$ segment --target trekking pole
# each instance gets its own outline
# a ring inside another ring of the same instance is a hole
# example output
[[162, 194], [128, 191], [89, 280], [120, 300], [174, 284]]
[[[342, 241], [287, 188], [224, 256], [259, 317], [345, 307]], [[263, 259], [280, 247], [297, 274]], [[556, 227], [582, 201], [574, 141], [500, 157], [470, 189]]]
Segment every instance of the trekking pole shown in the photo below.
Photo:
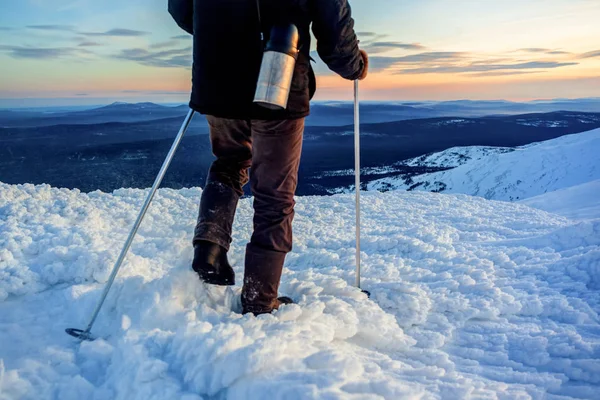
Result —
[[356, 202], [355, 206], [356, 218], [356, 285], [360, 290], [361, 286], [361, 267], [360, 244], [360, 180], [361, 182], [360, 173], [360, 127], [359, 104], [359, 81], [355, 79], [354, 84], [354, 129], [355, 165], [355, 188]]
[[124, 260], [139, 228], [154, 197], [155, 194], [161, 183], [182, 140], [184, 135], [188, 128], [194, 115], [194, 111], [190, 109], [160, 170], [132, 229], [119, 257], [116, 262], [99, 301], [85, 330], [76, 329], [72, 328], [66, 329], [66, 333], [81, 340], [86, 340], [91, 341], [95, 339], [91, 334], [92, 327], [101, 309], [113, 283]]

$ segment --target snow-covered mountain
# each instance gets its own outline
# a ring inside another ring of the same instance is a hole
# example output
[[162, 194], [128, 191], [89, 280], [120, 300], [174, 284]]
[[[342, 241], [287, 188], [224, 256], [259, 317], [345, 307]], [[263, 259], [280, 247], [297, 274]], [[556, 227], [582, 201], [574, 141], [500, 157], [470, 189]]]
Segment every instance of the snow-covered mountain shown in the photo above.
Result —
[[522, 203], [540, 209], [568, 217], [575, 220], [583, 220], [593, 218], [600, 216], [600, 180], [595, 180], [590, 182], [551, 192], [520, 201]]
[[491, 199], [512, 201], [531, 197], [600, 179], [600, 128], [587, 132], [570, 135], [547, 141], [514, 148], [467, 147], [450, 149], [443, 152], [421, 157], [403, 162], [402, 164], [414, 166], [449, 168], [447, 170], [414, 176], [396, 175], [372, 181], [367, 186], [369, 190], [411, 190], [453, 193], [462, 193]]
[[416, 167], [454, 168], [462, 165], [470, 161], [479, 160], [493, 154], [502, 154], [514, 151], [514, 148], [506, 147], [472, 146], [467, 147], [456, 147], [440, 152], [425, 155], [400, 162], [396, 165], [402, 165]]
[[[227, 306], [228, 292], [203, 286], [190, 270], [192, 237], [200, 189], [160, 190], [93, 330], [100, 340], [80, 343], [63, 333], [66, 327], [84, 327], [147, 192], [142, 190], [118, 190], [112, 194], [80, 192], [43, 186], [0, 184], [0, 396], [1, 400], [56, 399], [341, 399], [596, 399], [600, 382], [600, 263], [600, 214], [591, 212], [574, 220], [517, 203], [491, 201], [478, 197], [420, 192], [367, 192], [363, 198], [363, 286], [372, 292], [371, 300], [350, 284], [354, 281], [354, 196], [299, 197], [295, 227], [295, 249], [287, 258], [281, 290], [299, 303], [258, 318], [240, 315]], [[241, 282], [243, 251], [252, 227], [252, 199], [241, 200], [230, 257]], [[572, 158], [555, 158], [548, 171], [575, 165]], [[534, 146], [510, 153], [489, 155], [499, 159], [517, 152], [534, 155]]]

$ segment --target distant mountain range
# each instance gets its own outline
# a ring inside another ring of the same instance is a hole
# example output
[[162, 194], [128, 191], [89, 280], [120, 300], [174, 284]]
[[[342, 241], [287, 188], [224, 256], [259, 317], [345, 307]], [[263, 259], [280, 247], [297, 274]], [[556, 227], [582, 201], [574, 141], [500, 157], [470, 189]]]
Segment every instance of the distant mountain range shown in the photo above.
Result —
[[[531, 113], [544, 113], [558, 111], [600, 112], [600, 98], [574, 99], [539, 100], [530, 102], [488, 101], [474, 101], [466, 100], [439, 102], [426, 101], [422, 102], [361, 102], [361, 122], [366, 123], [374, 123], [391, 122], [403, 120], [442, 117], [469, 117], [473, 118], [494, 115], [511, 115]], [[0, 109], [0, 127], [35, 127], [55, 125], [96, 124], [112, 122], [142, 122], [170, 118], [182, 118], [188, 111], [188, 105], [167, 106], [150, 103], [140, 103], [134, 104], [117, 102], [106, 106], [86, 110], [66, 111], [62, 109]], [[353, 124], [353, 106], [352, 102], [329, 101], [331, 102], [316, 102], [311, 105], [311, 114], [306, 121], [306, 126], [340, 126]], [[204, 118], [196, 118], [194, 124], [199, 127], [207, 127]]]
[[[41, 112], [29, 110], [23, 111], [17, 109], [5, 110], [0, 110], [0, 127], [37, 127], [59, 125], [90, 125], [114, 122], [126, 123], [151, 121], [168, 118], [176, 118], [185, 116], [189, 108], [185, 105], [170, 107], [149, 103], [140, 103], [134, 104], [117, 102], [110, 105], [86, 110], [51, 112], [47, 111]], [[199, 118], [197, 122], [203, 122]]]
[[[86, 192], [96, 190], [110, 191], [123, 187], [147, 187], [151, 185], [182, 121], [182, 116], [145, 121], [127, 122], [104, 122], [96, 124], [65, 124], [45, 126], [0, 128], [0, 181], [8, 183], [47, 183], [57, 187], [77, 188]], [[391, 176], [411, 176], [448, 169], [446, 164], [409, 164], [401, 161], [459, 146], [515, 147], [585, 131], [600, 128], [600, 113], [566, 112], [482, 117], [445, 117], [362, 124], [362, 160], [365, 189], [373, 181]], [[316, 195], [330, 193], [338, 188], [349, 187], [353, 181], [353, 126], [309, 126], [305, 130], [304, 147], [300, 172], [299, 195]], [[186, 137], [165, 179], [164, 186], [174, 188], [203, 186], [208, 168], [213, 160], [204, 119], [198, 117]], [[155, 105], [147, 103], [132, 105], [116, 103], [101, 111], [89, 109], [88, 114], [121, 115], [124, 119], [134, 109], [154, 113]], [[368, 113], [369, 107], [363, 107], [364, 120], [377, 119]], [[323, 105], [331, 108], [332, 116], [337, 106]], [[83, 112], [74, 113], [77, 121]], [[157, 106], [170, 110], [176, 108]]]

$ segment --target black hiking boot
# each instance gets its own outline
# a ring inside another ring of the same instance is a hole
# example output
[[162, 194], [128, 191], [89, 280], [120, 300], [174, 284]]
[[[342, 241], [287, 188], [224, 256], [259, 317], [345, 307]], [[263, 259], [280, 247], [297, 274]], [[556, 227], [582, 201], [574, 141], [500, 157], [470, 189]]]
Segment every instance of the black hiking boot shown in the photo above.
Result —
[[295, 304], [291, 298], [284, 296], [281, 297], [277, 298], [275, 302], [270, 309], [266, 309], [261, 306], [255, 306], [247, 304], [244, 304], [242, 314], [246, 314], [251, 313], [256, 316], [263, 314], [269, 314], [278, 309], [283, 305]]
[[198, 273], [201, 280], [208, 284], [223, 286], [230, 286], [235, 284], [235, 273], [228, 261], [226, 249], [214, 243], [206, 241], [199, 241], [194, 247], [194, 258], [192, 266], [193, 270]]

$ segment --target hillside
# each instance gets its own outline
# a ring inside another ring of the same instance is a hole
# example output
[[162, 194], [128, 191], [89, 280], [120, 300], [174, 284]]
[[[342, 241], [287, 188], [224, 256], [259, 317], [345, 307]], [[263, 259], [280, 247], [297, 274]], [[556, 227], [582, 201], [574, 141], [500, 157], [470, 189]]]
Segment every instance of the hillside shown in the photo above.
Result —
[[[189, 399], [324, 398], [338, 399], [467, 398], [595, 399], [600, 381], [600, 337], [598, 259], [600, 252], [600, 215], [577, 221], [515, 203], [489, 201], [475, 197], [414, 192], [365, 193], [363, 204], [363, 286], [372, 292], [371, 300], [352, 287], [354, 264], [353, 195], [298, 198], [295, 249], [287, 258], [281, 291], [299, 302], [263, 317], [241, 316], [228, 306], [237, 295], [203, 287], [190, 270], [192, 237], [200, 189], [160, 190], [94, 330], [102, 339], [79, 344], [64, 333], [64, 328], [84, 326], [146, 193], [141, 190], [120, 190], [110, 194], [60, 190], [45, 186], [0, 184], [0, 344], [0, 396], [4, 399]], [[244, 244], [249, 240], [252, 211], [250, 199], [243, 199], [236, 220], [232, 259], [240, 278]]]
[[[63, 125], [28, 128], [0, 128], [0, 181], [13, 184], [27, 183], [40, 184], [45, 183], [57, 187], [76, 188], [86, 192], [100, 190], [109, 192], [122, 187], [144, 188], [150, 186], [169, 149], [182, 121], [181, 116], [159, 120], [130, 123], [111, 122], [99, 124]], [[600, 127], [600, 114], [570, 112], [482, 118], [437, 118], [362, 125], [362, 164], [365, 169], [364, 182], [401, 174], [415, 175], [446, 168], [405, 165], [400, 161], [461, 146], [515, 147]], [[298, 195], [322, 195], [353, 183], [354, 143], [352, 126], [309, 126], [305, 129]], [[202, 116], [196, 116], [166, 177], [164, 186], [176, 189], [203, 185], [213, 157], [208, 139], [206, 121]], [[113, 105], [111, 109], [130, 106]]]
[[531, 197], [600, 179], [600, 128], [588, 132], [576, 134], [512, 149], [499, 149], [495, 150], [471, 148], [456, 148], [444, 153], [431, 155], [421, 160], [417, 159], [407, 162], [426, 166], [434, 162], [439, 166], [448, 166], [449, 170], [408, 177], [399, 175], [373, 181], [368, 184], [369, 190], [408, 190], [431, 191], [449, 193], [462, 193], [491, 199], [512, 201]]

